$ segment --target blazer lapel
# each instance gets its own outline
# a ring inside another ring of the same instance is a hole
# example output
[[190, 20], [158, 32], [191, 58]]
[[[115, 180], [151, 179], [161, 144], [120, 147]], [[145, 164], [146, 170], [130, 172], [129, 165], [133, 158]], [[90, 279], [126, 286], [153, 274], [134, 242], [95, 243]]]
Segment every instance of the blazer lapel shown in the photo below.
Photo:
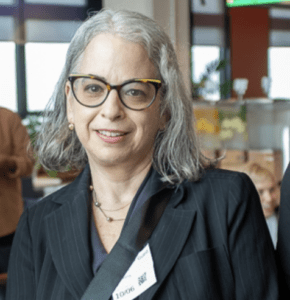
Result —
[[74, 193], [66, 194], [61, 198], [66, 198], [67, 201], [56, 210], [46, 217], [46, 230], [49, 242], [49, 245], [54, 263], [57, 271], [64, 283], [75, 299], [80, 299], [86, 288], [89, 284], [93, 277], [93, 275], [90, 263], [90, 244], [88, 225], [88, 215], [89, 211], [88, 206], [88, 186], [85, 182], [82, 187], [82, 184], [75, 185]]
[[155, 272], [157, 280], [157, 283], [140, 295], [140, 300], [148, 300], [152, 299], [163, 282], [175, 264], [185, 244], [193, 224], [196, 215], [196, 211], [189, 211], [171, 208], [169, 206], [164, 213], [157, 227], [149, 240], [149, 243], [153, 258]]

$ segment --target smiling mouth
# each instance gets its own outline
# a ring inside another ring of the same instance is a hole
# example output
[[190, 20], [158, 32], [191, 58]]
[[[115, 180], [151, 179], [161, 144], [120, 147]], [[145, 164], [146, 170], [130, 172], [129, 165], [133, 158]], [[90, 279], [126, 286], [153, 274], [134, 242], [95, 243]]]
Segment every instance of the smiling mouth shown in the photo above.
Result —
[[96, 131], [102, 135], [109, 137], [115, 137], [124, 136], [126, 133], [123, 132], [111, 131], [98, 130]]

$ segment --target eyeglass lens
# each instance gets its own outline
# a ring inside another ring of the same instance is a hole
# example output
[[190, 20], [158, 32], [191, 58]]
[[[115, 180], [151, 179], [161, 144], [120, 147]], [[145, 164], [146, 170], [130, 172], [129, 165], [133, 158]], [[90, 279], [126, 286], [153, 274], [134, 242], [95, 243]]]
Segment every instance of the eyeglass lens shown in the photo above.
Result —
[[[143, 109], [147, 107], [151, 102], [154, 99], [156, 91], [154, 85], [150, 83], [140, 82], [131, 82], [122, 86], [120, 90], [119, 95], [126, 106], [133, 109]], [[85, 78], [77, 78], [74, 82], [73, 87], [75, 95], [78, 101], [85, 105], [90, 106], [95, 106], [102, 103], [105, 98], [106, 98], [109, 91], [106, 84], [101, 81], [97, 79]]]

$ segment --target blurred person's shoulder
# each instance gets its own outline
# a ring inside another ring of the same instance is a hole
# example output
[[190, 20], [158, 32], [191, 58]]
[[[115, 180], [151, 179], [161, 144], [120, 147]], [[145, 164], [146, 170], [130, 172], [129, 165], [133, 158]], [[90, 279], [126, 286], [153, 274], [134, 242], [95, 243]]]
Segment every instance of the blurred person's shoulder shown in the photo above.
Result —
[[15, 120], [15, 118], [20, 119], [19, 115], [11, 110], [7, 109], [8, 108], [2, 107], [0, 105], [0, 120]]
[[0, 105], [0, 113], [4, 115], [11, 116], [17, 115], [16, 113], [11, 110], [7, 109], [8, 108], [2, 107]]

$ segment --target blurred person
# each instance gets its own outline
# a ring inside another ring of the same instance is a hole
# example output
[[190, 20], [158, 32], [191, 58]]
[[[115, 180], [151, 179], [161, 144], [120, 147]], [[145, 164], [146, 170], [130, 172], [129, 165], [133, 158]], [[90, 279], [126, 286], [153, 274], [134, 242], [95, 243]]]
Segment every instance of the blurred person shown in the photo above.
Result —
[[278, 236], [277, 251], [278, 265], [280, 272], [281, 276], [280, 280], [282, 288], [282, 292], [284, 296], [282, 299], [290, 299], [290, 233], [290, 172], [290, 164], [289, 164], [283, 177], [281, 188], [281, 194], [279, 214]]
[[254, 183], [259, 194], [263, 212], [266, 219], [266, 223], [267, 223], [274, 246], [276, 247], [277, 243], [278, 231], [278, 216], [277, 211], [279, 204], [279, 197], [280, 199], [279, 188], [277, 182], [274, 175], [267, 169], [256, 163], [252, 163], [248, 168], [247, 173], [250, 177]]
[[9, 254], [15, 230], [20, 217], [23, 211], [23, 204], [21, 186], [21, 177], [26, 177], [32, 174], [33, 167], [33, 161], [29, 158], [27, 150], [29, 140], [29, 136], [26, 129], [21, 122], [21, 118], [15, 113], [5, 108], [0, 107], [0, 273], [4, 273], [7, 272]]
[[73, 183], [50, 195], [24, 212], [19, 223], [13, 245], [8, 274], [7, 300], [33, 299], [44, 300], [99, 299], [137, 299], [144, 300], [213, 299], [244, 300], [252, 299], [275, 300], [279, 295], [273, 247], [254, 185], [246, 174], [214, 169], [209, 161], [201, 155], [193, 126], [192, 102], [186, 91], [179, 69], [174, 48], [167, 35], [153, 20], [135, 12], [103, 10], [88, 19], [77, 31], [69, 46], [65, 65], [51, 100], [53, 110], [48, 108], [36, 147], [37, 154], [41, 164], [48, 169], [62, 171], [68, 166], [84, 170]]

